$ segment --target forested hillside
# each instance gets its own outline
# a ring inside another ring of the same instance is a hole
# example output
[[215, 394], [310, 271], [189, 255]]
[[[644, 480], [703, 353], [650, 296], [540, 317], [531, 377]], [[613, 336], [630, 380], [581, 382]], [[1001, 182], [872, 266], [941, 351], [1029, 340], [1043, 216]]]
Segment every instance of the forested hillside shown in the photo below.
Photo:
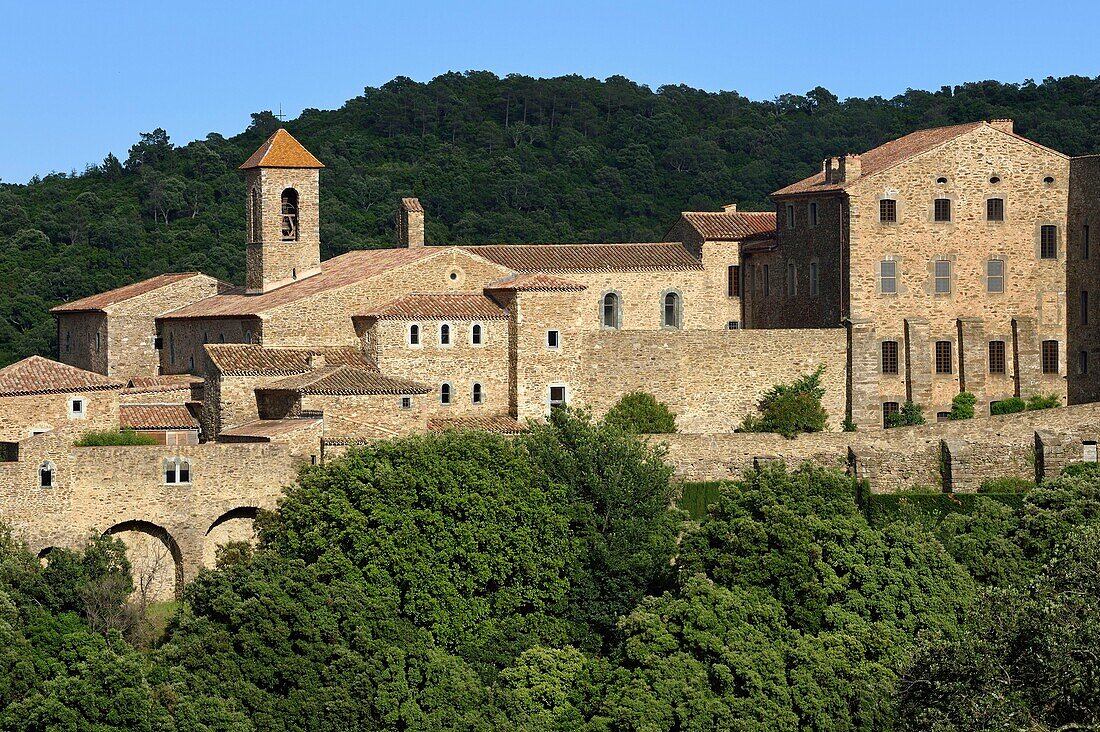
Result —
[[[322, 177], [322, 236], [325, 257], [353, 248], [385, 245], [393, 240], [392, 214], [399, 195], [418, 195], [428, 208], [428, 238], [434, 242], [492, 242], [652, 240], [661, 236], [681, 209], [712, 209], [722, 202], [737, 201], [745, 208], [766, 208], [770, 192], [813, 171], [825, 156], [865, 149], [917, 128], [1009, 116], [1020, 133], [1072, 155], [1100, 151], [1100, 79], [1071, 77], [1019, 84], [980, 82], [932, 92], [910, 91], [893, 98], [839, 100], [824, 88], [756, 103], [733, 92], [710, 93], [678, 85], [653, 90], [617, 76], [601, 81], [574, 76], [548, 79], [475, 73], [445, 75], [423, 84], [400, 77], [331, 111], [309, 110], [284, 125], [329, 167]], [[124, 162], [112, 156], [80, 173], [52, 174], [25, 185], [0, 185], [0, 366], [34, 352], [52, 353], [55, 326], [46, 311], [55, 304], [162, 272], [196, 269], [239, 282], [243, 265], [243, 183], [236, 167], [281, 123], [267, 112], [254, 115], [249, 129], [230, 139], [217, 134], [177, 148], [163, 130], [142, 134]]]

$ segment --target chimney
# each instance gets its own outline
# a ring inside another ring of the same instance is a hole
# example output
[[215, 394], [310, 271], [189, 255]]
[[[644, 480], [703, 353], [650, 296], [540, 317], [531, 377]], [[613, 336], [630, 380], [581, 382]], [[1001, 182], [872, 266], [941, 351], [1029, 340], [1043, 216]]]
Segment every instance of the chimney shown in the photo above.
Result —
[[995, 119], [989, 121], [990, 126], [996, 129], [1012, 134], [1014, 131], [1014, 124], [1012, 119]]
[[722, 212], [727, 213], [737, 212], [737, 203], [729, 203], [722, 205]]
[[839, 159], [839, 168], [837, 174], [837, 183], [846, 183], [851, 182], [860, 177], [861, 173], [861, 160], [859, 154], [847, 154]]
[[319, 369], [325, 367], [326, 363], [324, 354], [320, 353], [310, 353], [307, 358], [307, 365], [312, 369]]
[[840, 163], [839, 158], [835, 157], [831, 157], [823, 160], [823, 171], [826, 184], [834, 184], [838, 182]]
[[397, 232], [398, 238], [398, 245], [408, 248], [416, 248], [425, 246], [424, 229], [424, 210], [418, 198], [402, 198], [400, 207], [398, 211]]

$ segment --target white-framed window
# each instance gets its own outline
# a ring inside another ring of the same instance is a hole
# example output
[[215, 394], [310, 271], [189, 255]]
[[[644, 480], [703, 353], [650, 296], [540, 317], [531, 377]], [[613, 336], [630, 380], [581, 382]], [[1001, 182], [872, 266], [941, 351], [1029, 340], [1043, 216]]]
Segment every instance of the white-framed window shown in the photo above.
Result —
[[484, 326], [480, 323], [472, 323], [470, 327], [470, 341], [471, 345], [478, 346], [483, 345], [485, 341]]
[[662, 327], [669, 329], [680, 329], [682, 326], [682, 299], [680, 293], [676, 291], [668, 291], [662, 294], [662, 312], [661, 323]]
[[29, 436], [33, 437], [50, 432], [52, 428], [39, 426], [37, 427], [29, 428]]
[[551, 411], [561, 408], [565, 408], [568, 403], [568, 390], [566, 385], [562, 384], [552, 384], [548, 386], [548, 410]]
[[413, 407], [413, 403], [412, 396], [408, 395], [404, 395], [400, 397], [399, 403], [401, 410], [411, 410]]
[[439, 327], [439, 342], [440, 346], [448, 347], [452, 345], [451, 335], [452, 329], [450, 323], [441, 323]]
[[986, 264], [987, 293], [1004, 293], [1004, 260], [998, 259], [989, 259]]
[[43, 461], [38, 468], [38, 486], [42, 488], [51, 488], [55, 486], [56, 469], [54, 464], [49, 461]]
[[444, 382], [440, 385], [439, 392], [440, 405], [450, 405], [452, 401], [452, 385], [448, 382]]
[[484, 403], [484, 391], [481, 383], [477, 382], [472, 383], [471, 400], [474, 405], [479, 405]]
[[419, 323], [410, 323], [407, 328], [407, 336], [406, 340], [409, 347], [421, 347], [421, 327]]
[[81, 397], [73, 397], [68, 400], [68, 407], [69, 417], [73, 419], [81, 419], [85, 418], [87, 404], [85, 399]]
[[619, 294], [615, 292], [606, 292], [601, 299], [601, 311], [600, 316], [601, 326], [605, 329], [618, 330], [621, 326], [621, 302]]
[[556, 329], [546, 330], [546, 347], [550, 349], [559, 349], [561, 341], [560, 338], [560, 331]]
[[179, 458], [166, 458], [163, 462], [163, 467], [164, 483], [168, 485], [177, 484], [191, 484], [191, 468], [189, 459]]
[[883, 294], [897, 294], [897, 262], [894, 260], [882, 260], [880, 263], [880, 292]]
[[934, 261], [934, 292], [937, 294], [947, 294], [951, 293], [951, 264], [950, 260], [942, 259]]

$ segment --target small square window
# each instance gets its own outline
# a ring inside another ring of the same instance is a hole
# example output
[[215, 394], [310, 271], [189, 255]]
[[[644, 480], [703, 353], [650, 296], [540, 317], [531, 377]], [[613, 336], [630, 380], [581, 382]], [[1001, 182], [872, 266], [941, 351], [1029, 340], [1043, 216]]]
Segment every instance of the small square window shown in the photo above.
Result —
[[1001, 198], [991, 198], [987, 200], [987, 210], [986, 215], [988, 221], [1001, 222], [1004, 220], [1004, 200]]
[[737, 320], [727, 321], [727, 330], [740, 330], [740, 321]]
[[546, 344], [547, 348], [556, 349], [560, 347], [560, 330], [546, 330]]
[[897, 221], [897, 202], [893, 199], [883, 199], [879, 201], [880, 207], [880, 222], [892, 223]]
[[936, 422], [944, 422], [949, 421], [950, 417], [950, 412], [944, 411], [936, 413]]
[[1040, 257], [1043, 259], [1057, 259], [1057, 227], [1053, 225], [1042, 225], [1040, 232]]
[[549, 405], [552, 410], [566, 407], [566, 401], [567, 403], [566, 387], [561, 385], [553, 385], [549, 387]]
[[882, 404], [883, 418], [883, 427], [890, 427], [891, 417], [898, 415], [900, 412], [900, 404], [897, 402], [886, 402]]
[[402, 396], [400, 399], [400, 408], [403, 410], [408, 410], [412, 409], [413, 404], [411, 396]]
[[939, 198], [934, 200], [934, 220], [937, 222], [951, 222], [951, 199]]
[[937, 341], [935, 344], [935, 369], [937, 374], [949, 374], [953, 373], [952, 353], [952, 345], [951, 341]]
[[81, 398], [73, 398], [69, 400], [69, 409], [70, 417], [77, 418], [82, 418], [85, 414], [85, 401]]

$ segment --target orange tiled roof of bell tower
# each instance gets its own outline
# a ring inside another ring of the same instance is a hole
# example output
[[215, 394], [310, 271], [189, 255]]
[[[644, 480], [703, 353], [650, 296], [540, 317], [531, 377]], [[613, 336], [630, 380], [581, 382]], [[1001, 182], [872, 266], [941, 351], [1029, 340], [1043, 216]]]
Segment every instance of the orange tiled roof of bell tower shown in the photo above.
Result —
[[288, 132], [284, 129], [280, 128], [240, 166], [241, 170], [265, 167], [276, 168], [324, 168], [325, 166]]

